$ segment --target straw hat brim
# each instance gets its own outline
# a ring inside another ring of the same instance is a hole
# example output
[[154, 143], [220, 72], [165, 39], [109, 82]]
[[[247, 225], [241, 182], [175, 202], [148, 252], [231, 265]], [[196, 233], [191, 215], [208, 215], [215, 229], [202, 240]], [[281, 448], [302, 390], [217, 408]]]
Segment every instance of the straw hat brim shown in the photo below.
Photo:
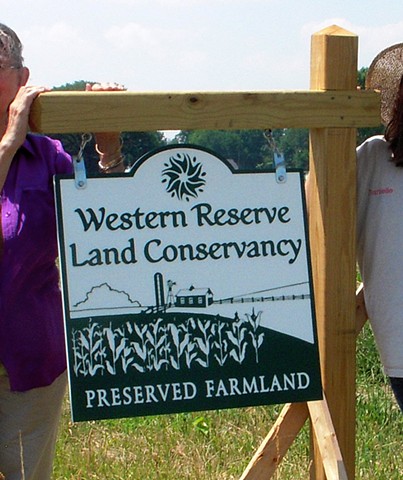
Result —
[[383, 125], [387, 125], [391, 119], [395, 100], [398, 90], [401, 78], [403, 74], [403, 43], [399, 43], [391, 46], [380, 52], [374, 59], [369, 67], [366, 79], [366, 89], [380, 90], [381, 100], [381, 116]]

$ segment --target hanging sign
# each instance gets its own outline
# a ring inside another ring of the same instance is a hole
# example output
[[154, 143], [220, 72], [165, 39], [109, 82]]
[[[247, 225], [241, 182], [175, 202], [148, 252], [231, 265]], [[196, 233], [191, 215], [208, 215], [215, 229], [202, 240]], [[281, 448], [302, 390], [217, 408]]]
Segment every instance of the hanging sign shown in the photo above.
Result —
[[86, 187], [78, 189], [72, 176], [60, 176], [55, 179], [61, 269], [72, 414], [74, 421], [145, 415], [313, 400], [322, 397], [307, 235], [302, 172], [287, 172], [286, 181], [277, 182], [275, 172], [240, 172], [211, 152], [190, 146], [173, 146], [148, 154], [137, 163], [130, 173], [88, 177]]

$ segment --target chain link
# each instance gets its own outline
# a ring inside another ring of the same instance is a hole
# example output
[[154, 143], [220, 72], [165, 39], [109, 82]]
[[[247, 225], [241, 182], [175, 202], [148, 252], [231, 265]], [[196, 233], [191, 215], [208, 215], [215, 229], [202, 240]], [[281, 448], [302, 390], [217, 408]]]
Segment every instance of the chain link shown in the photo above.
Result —
[[276, 143], [272, 134], [272, 130], [270, 129], [266, 129], [268, 130], [264, 130], [263, 135], [267, 142], [270, 148], [271, 149], [277, 154], [279, 154], [279, 151]]
[[90, 133], [83, 133], [81, 138], [81, 142], [78, 154], [77, 155], [77, 160], [79, 163], [82, 159], [83, 161], [83, 154], [85, 147], [86, 146], [88, 142], [90, 142], [92, 138], [92, 134]]

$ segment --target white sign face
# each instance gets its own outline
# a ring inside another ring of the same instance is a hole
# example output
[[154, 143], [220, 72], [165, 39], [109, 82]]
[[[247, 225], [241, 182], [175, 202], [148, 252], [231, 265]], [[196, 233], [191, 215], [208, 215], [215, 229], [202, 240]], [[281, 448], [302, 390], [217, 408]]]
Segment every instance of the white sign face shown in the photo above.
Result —
[[277, 184], [274, 172], [240, 173], [212, 153], [193, 147], [175, 145], [145, 156], [129, 174], [89, 178], [85, 189], [77, 189], [73, 177], [57, 177], [56, 182], [60, 252], [73, 416], [77, 420], [105, 418], [316, 399], [321, 395], [320, 378], [306, 228], [302, 173], [288, 171], [286, 184]]

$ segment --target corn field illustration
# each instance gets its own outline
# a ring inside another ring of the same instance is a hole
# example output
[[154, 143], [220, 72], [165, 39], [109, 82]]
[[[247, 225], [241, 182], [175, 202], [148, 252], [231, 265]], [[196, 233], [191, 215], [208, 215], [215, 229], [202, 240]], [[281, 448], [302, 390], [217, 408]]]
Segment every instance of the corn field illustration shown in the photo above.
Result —
[[73, 328], [71, 332], [71, 343], [72, 369], [76, 377], [92, 377], [98, 375], [118, 375], [136, 372], [143, 373], [162, 371], [190, 369], [196, 366], [199, 368], [222, 367], [229, 364], [240, 365], [246, 361], [259, 362], [259, 351], [264, 341], [265, 332], [260, 326], [262, 311], [249, 313], [240, 318], [236, 313], [234, 319], [228, 319], [218, 316], [175, 314], [164, 316], [155, 315], [148, 318], [142, 317], [142, 321], [126, 321], [118, 326], [114, 326], [111, 320], [106, 324], [101, 321], [91, 319], [87, 326], [79, 329]]

